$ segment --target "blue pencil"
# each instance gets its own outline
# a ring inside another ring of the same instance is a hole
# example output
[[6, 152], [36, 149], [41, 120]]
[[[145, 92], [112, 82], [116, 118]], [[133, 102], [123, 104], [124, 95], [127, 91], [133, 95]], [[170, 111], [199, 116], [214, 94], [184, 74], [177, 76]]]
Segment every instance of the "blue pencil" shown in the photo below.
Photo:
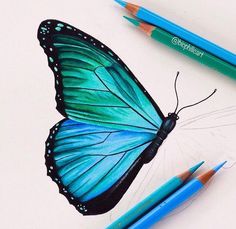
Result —
[[130, 225], [129, 229], [146, 229], [151, 227], [151, 226], [159, 221], [168, 214], [179, 206], [186, 201], [195, 194], [201, 190], [204, 186], [210, 179], [226, 162], [224, 162], [217, 166], [211, 170], [195, 178], [189, 182], [156, 207], [136, 222], [131, 226]]
[[106, 228], [107, 229], [123, 229], [127, 228], [151, 210], [165, 199], [171, 194], [182, 186], [189, 178], [204, 162], [201, 162], [196, 165], [183, 173], [176, 176], [175, 176], [162, 185], [156, 190], [151, 194], [128, 211], [122, 216]]
[[154, 25], [171, 33], [198, 47], [206, 51], [227, 62], [233, 65], [234, 66], [236, 66], [236, 55], [233, 53], [207, 40], [181, 27], [162, 17], [142, 7], [120, 0], [114, 0], [118, 3], [123, 7], [127, 9], [132, 14], [138, 18], [150, 24]]

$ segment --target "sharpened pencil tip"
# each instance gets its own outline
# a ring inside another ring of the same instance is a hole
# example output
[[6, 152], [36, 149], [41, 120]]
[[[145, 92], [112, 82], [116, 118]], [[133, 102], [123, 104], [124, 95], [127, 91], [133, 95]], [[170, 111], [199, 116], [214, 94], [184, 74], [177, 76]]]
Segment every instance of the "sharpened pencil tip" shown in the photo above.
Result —
[[197, 177], [198, 180], [204, 185], [208, 182], [211, 177], [214, 176], [215, 173], [219, 170], [225, 165], [226, 161], [218, 165], [212, 169], [205, 173]]
[[202, 162], [201, 162], [194, 166], [189, 169], [183, 173], [178, 175], [177, 177], [178, 177], [184, 182], [189, 179], [192, 175], [204, 162], [203, 160]]
[[220, 170], [227, 162], [228, 161], [226, 161], [222, 163], [213, 168], [214, 171], [216, 172]]
[[126, 7], [127, 3], [125, 1], [119, 0], [115, 0], [115, 2], [116, 2], [123, 7]]
[[203, 161], [199, 163], [191, 168], [190, 167], [190, 171], [189, 169], [190, 173], [192, 173], [192, 174], [202, 166], [203, 163], [204, 165], [205, 161]]
[[137, 26], [139, 26], [140, 25], [139, 21], [136, 20], [132, 18], [126, 16], [122, 16], [134, 25]]

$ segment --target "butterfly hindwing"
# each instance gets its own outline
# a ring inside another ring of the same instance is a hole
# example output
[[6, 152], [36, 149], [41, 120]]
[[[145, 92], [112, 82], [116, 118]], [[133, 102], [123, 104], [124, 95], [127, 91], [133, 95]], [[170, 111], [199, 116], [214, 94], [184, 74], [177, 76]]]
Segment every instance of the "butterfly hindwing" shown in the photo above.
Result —
[[82, 122], [114, 128], [127, 130], [157, 132], [161, 125], [164, 117], [157, 105], [131, 72], [114, 52], [96, 39], [73, 27], [65, 23], [54, 20], [48, 20], [41, 23], [38, 32], [38, 38], [40, 43], [48, 57], [49, 66], [54, 73], [55, 77], [57, 109], [66, 117]]
[[87, 124], [65, 119], [56, 125], [51, 129], [49, 137], [46, 143], [46, 164], [48, 169], [48, 173], [55, 182], [59, 185], [61, 193], [65, 195], [70, 202], [84, 215], [93, 214], [101, 214], [113, 208], [124, 194], [130, 185], [143, 164], [142, 159], [142, 153], [147, 146], [153, 141], [156, 135], [146, 132], [138, 132], [114, 129], [95, 125]]

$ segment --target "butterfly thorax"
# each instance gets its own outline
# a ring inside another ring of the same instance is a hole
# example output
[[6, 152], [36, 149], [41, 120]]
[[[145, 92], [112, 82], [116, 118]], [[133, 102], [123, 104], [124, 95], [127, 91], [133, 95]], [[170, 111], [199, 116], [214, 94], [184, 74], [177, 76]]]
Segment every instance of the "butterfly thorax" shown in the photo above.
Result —
[[165, 137], [166, 138], [171, 131], [175, 128], [176, 124], [176, 122], [179, 118], [176, 113], [169, 113], [167, 117], [164, 120], [157, 135], [157, 137], [159, 132], [163, 134]]
[[144, 163], [148, 163], [149, 162], [154, 158], [156, 154], [158, 149], [169, 134], [175, 127], [176, 126], [176, 122], [179, 118], [176, 113], [169, 113], [167, 117], [164, 119], [162, 124], [159, 130], [156, 135], [156, 137], [152, 142], [144, 151], [142, 155], [143, 155], [143, 159]]

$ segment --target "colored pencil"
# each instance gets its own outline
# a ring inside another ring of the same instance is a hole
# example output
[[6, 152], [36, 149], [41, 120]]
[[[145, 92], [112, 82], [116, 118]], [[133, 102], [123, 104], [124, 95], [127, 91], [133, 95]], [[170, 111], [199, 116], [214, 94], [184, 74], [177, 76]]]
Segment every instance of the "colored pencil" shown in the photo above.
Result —
[[195, 45], [196, 46], [201, 49], [202, 49], [231, 64], [236, 67], [236, 55], [233, 53], [207, 40], [181, 27], [162, 17], [140, 6], [125, 2], [126, 1], [118, 0], [114, 0], [118, 3], [123, 7], [125, 8], [132, 14], [138, 18], [150, 24], [154, 25], [163, 29], [184, 40], [191, 44]]
[[211, 170], [195, 178], [189, 182], [177, 191], [148, 213], [128, 228], [130, 229], [134, 229], [149, 228], [153, 225], [158, 222], [164, 217], [179, 206], [201, 190], [204, 186], [210, 179], [226, 162], [224, 162]]
[[150, 195], [140, 202], [126, 213], [114, 222], [109, 226], [108, 225], [107, 229], [122, 229], [127, 228], [144, 215], [156, 206], [164, 199], [166, 198], [172, 193], [176, 190], [188, 180], [191, 175], [205, 162], [201, 162], [179, 175], [175, 176], [169, 180], [160, 187]]
[[162, 29], [148, 24], [143, 22], [140, 22], [135, 19], [127, 17], [125, 17], [127, 20], [139, 28], [149, 36], [153, 38], [153, 39], [162, 43], [197, 61], [220, 72], [225, 75], [229, 76], [235, 79], [236, 79], [236, 67], [209, 53], [199, 48], [198, 48], [184, 40]]

